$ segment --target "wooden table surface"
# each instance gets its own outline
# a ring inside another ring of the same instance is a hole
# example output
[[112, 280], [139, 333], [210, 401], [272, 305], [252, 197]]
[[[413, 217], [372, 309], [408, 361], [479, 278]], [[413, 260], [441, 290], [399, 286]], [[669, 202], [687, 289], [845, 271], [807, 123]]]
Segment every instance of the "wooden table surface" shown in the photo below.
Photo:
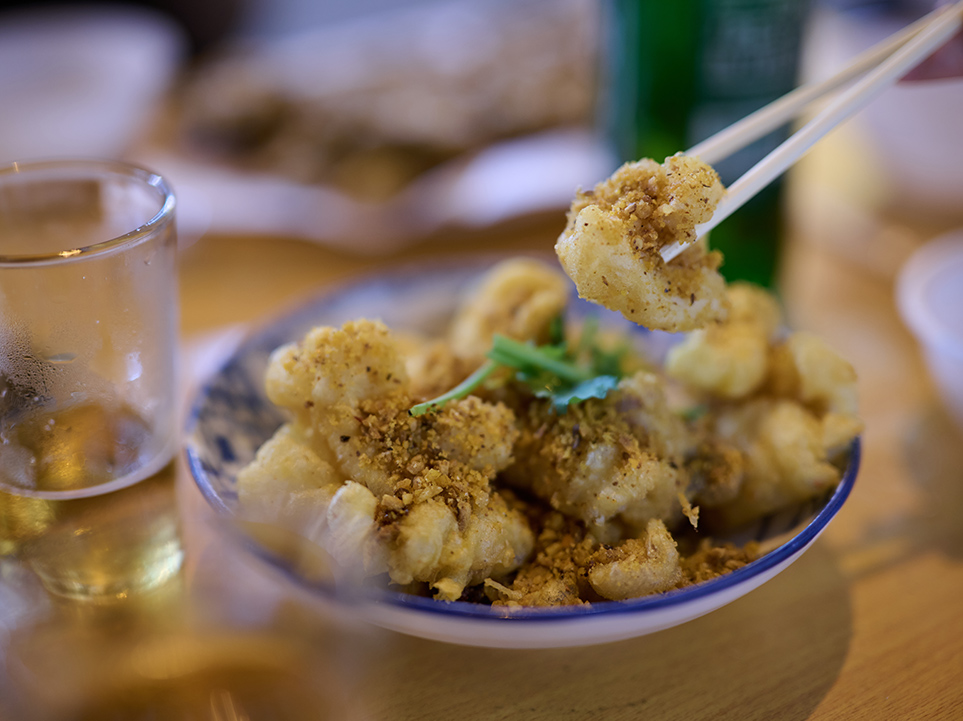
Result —
[[[858, 368], [865, 428], [863, 464], [854, 491], [838, 517], [799, 562], [763, 586], [723, 608], [689, 623], [633, 640], [573, 649], [518, 651], [466, 648], [339, 624], [331, 615], [275, 577], [226, 552], [189, 477], [182, 475], [189, 553], [184, 578], [222, 614], [315, 642], [327, 658], [318, 672], [347, 699], [351, 718], [380, 720], [435, 719], [653, 719], [680, 720], [963, 719], [963, 436], [940, 410], [914, 342], [900, 322], [894, 306], [892, 275], [809, 238], [792, 237], [785, 256], [783, 296], [792, 325], [822, 334]], [[184, 343], [195, 344], [237, 324], [260, 322], [330, 284], [421, 258], [485, 251], [550, 250], [563, 221], [560, 214], [517, 227], [478, 232], [470, 237], [439, 237], [398, 254], [364, 258], [285, 238], [208, 236], [183, 251], [181, 258], [181, 308]]]
[[[774, 580], [724, 608], [687, 624], [637, 639], [586, 648], [539, 651], [510, 651], [464, 648], [383, 632], [360, 645], [353, 667], [362, 717], [378, 719], [761, 719], [963, 719], [963, 438], [937, 404], [915, 344], [900, 322], [893, 301], [893, 277], [804, 238], [792, 238], [785, 254], [783, 295], [792, 324], [821, 334], [857, 366], [865, 424], [863, 465], [848, 504], [806, 555]], [[550, 218], [529, 227], [485, 233], [469, 239], [438, 239], [399, 255], [365, 259], [335, 253], [318, 246], [272, 238], [206, 238], [184, 253], [181, 275], [184, 331], [188, 338], [229, 324], [263, 318], [322, 286], [416, 258], [465, 252], [550, 249], [562, 218]]]

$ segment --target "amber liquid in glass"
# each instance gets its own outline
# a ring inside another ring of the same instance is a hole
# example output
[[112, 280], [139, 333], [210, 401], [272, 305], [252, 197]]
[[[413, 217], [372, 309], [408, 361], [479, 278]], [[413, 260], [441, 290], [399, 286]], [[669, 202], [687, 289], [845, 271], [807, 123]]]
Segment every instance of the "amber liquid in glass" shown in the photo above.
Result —
[[151, 474], [152, 459], [141, 457], [149, 436], [148, 425], [128, 407], [112, 409], [86, 402], [48, 416], [29, 417], [14, 423], [7, 422], [0, 432], [0, 555], [16, 556], [35, 571], [48, 590], [67, 597], [84, 598], [125, 595], [155, 587], [178, 572], [183, 556], [174, 488], [175, 474], [173, 461]]

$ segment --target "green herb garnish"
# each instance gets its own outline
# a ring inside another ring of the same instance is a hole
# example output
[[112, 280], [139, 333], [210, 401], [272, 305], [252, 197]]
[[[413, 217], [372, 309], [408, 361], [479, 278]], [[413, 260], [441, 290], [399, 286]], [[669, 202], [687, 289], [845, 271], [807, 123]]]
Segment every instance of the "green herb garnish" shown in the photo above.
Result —
[[683, 419], [688, 422], [694, 422], [698, 420], [708, 413], [709, 407], [703, 404], [699, 404], [687, 408], [680, 411], [680, 414]]
[[550, 344], [537, 346], [496, 334], [486, 362], [455, 388], [436, 398], [412, 407], [408, 413], [417, 416], [441, 407], [449, 401], [465, 397], [477, 388], [498, 368], [514, 370], [516, 380], [527, 385], [537, 397], [551, 399], [557, 412], [565, 412], [569, 404], [592, 398], [602, 398], [619, 383], [621, 359], [627, 348], [622, 348], [615, 352], [605, 351], [595, 345], [596, 328], [594, 324], [585, 326], [577, 349], [570, 351], [565, 342], [563, 320], [559, 318], [552, 322]]
[[483, 383], [486, 378], [500, 366], [495, 361], [489, 360], [483, 364], [457, 386], [442, 395], [423, 403], [415, 405], [408, 411], [411, 416], [420, 416], [427, 412], [441, 407], [449, 401], [459, 399], [467, 396], [476, 388]]

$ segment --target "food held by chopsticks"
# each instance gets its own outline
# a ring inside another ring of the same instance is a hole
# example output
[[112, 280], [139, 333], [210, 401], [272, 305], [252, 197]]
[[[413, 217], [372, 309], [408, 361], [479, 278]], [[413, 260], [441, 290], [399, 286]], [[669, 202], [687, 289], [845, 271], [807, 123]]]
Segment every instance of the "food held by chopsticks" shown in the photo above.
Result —
[[[677, 154], [660, 164], [650, 158], [626, 164], [592, 190], [578, 193], [570, 209], [566, 228], [556, 244], [556, 252], [567, 274], [574, 280], [580, 296], [621, 313], [629, 320], [652, 329], [684, 332], [723, 318], [725, 314], [725, 282], [718, 269], [722, 261], [721, 253], [709, 251], [705, 241], [696, 242], [696, 226], [710, 219], [725, 190], [715, 170], [697, 159]], [[660, 254], [662, 248], [678, 242], [694, 245], [671, 264], [665, 262]]]

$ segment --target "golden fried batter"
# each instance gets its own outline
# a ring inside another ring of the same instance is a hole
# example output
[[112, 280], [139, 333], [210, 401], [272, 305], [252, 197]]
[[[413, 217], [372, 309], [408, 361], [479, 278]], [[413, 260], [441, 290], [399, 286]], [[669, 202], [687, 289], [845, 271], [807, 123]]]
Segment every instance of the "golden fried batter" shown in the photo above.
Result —
[[[335, 508], [340, 524], [325, 523], [328, 545], [350, 549], [334, 531], [351, 528], [351, 540], [362, 544], [356, 550], [369, 560], [369, 572], [378, 572], [383, 564], [394, 583], [424, 582], [435, 588], [437, 597], [453, 601], [467, 585], [516, 569], [532, 550], [533, 535], [521, 513], [509, 508], [490, 486], [493, 476], [510, 462], [516, 432], [513, 412], [501, 405], [492, 405], [472, 397], [449, 404], [438, 413], [415, 418], [406, 412], [411, 404], [404, 361], [387, 328], [381, 323], [363, 320], [345, 324], [344, 328], [315, 328], [299, 343], [286, 346], [273, 354], [267, 375], [267, 391], [272, 401], [294, 413], [293, 427], [313, 444], [328, 449], [339, 490], [330, 503], [344, 495], [344, 503]], [[251, 487], [270, 473], [292, 475], [290, 470], [275, 468], [273, 462], [283, 465], [288, 457], [276, 454], [262, 458], [241, 480], [241, 485]], [[319, 500], [318, 518], [331, 516], [322, 496]]]
[[[518, 412], [521, 432], [515, 447], [515, 463], [504, 471], [503, 478], [512, 485], [530, 492], [549, 503], [553, 508], [582, 521], [597, 538], [607, 539], [619, 531], [609, 527], [613, 522], [641, 531], [652, 518], [664, 519], [671, 524], [682, 518], [683, 508], [678, 496], [686, 486], [680, 440], [666, 433], [671, 426], [655, 427], [649, 420], [666, 416], [665, 400], [653, 377], [643, 372], [622, 381], [617, 390], [603, 399], [590, 399], [570, 407], [565, 414], [557, 414], [549, 402], [535, 400]], [[681, 420], [673, 418], [683, 433]]]
[[712, 517], [731, 527], [793, 503], [817, 496], [839, 483], [840, 471], [833, 461], [863, 429], [856, 413], [856, 376], [852, 367], [819, 338], [801, 331], [780, 336], [781, 316], [774, 298], [760, 288], [736, 283], [728, 288], [731, 312], [727, 320], [707, 328], [694, 331], [667, 353], [666, 373], [680, 381], [710, 404], [702, 447], [689, 465], [693, 483], [690, 489], [697, 504], [714, 509]]
[[785, 342], [775, 347], [771, 358], [769, 389], [775, 395], [795, 398], [820, 415], [829, 412], [855, 416], [858, 404], [857, 399], [856, 373], [852, 366], [842, 358], [822, 339], [810, 333], [798, 331], [789, 336]]
[[725, 282], [717, 270], [722, 260], [720, 253], [708, 251], [705, 243], [699, 240], [672, 262], [666, 264], [659, 253], [663, 246], [679, 241], [696, 241], [695, 225], [708, 220], [725, 191], [714, 169], [696, 159], [678, 155], [667, 158], [663, 166], [649, 159], [626, 164], [591, 191], [579, 192], [569, 211], [567, 225], [556, 244], [556, 252], [566, 272], [574, 282], [581, 297], [622, 313], [627, 319], [649, 328], [672, 331], [688, 331], [726, 317]]
[[570, 295], [570, 282], [562, 272], [532, 258], [516, 258], [504, 261], [491, 268], [457, 308], [444, 338], [404, 337], [404, 351], [412, 396], [422, 401], [442, 394], [459, 383], [484, 362], [495, 334], [522, 341], [531, 341], [537, 344], [548, 342], [550, 323], [564, 312]]
[[682, 342], [670, 349], [666, 359], [666, 372], [671, 376], [684, 382], [692, 388], [726, 399], [744, 398], [759, 388], [768, 377], [770, 358], [770, 346], [781, 324], [781, 313], [773, 297], [760, 288], [743, 283], [736, 283], [727, 287], [727, 296], [731, 310], [726, 321], [690, 332]]
[[831, 461], [822, 419], [794, 400], [759, 397], [738, 405], [726, 405], [713, 412], [714, 434], [743, 453], [744, 475], [738, 494], [730, 501], [717, 506], [713, 511], [727, 527], [734, 527], [790, 504], [818, 496], [837, 485], [840, 479], [840, 470]]
[[650, 519], [642, 533], [635, 537], [627, 539], [613, 547], [605, 547], [596, 552], [589, 561], [588, 580], [595, 592], [605, 599], [622, 600], [644, 596], [669, 590], [677, 586], [682, 580], [679, 556], [674, 538], [660, 519]]
[[406, 368], [409, 378], [409, 389], [413, 398], [419, 401], [425, 401], [440, 395], [454, 387], [478, 367], [477, 359], [469, 360], [457, 356], [447, 339], [407, 336], [404, 351]]
[[492, 344], [493, 335], [497, 333], [513, 339], [541, 343], [547, 342], [550, 322], [566, 308], [570, 292], [570, 284], [564, 275], [533, 259], [517, 258], [499, 263], [490, 270], [468, 300], [459, 307], [449, 330], [450, 345], [456, 356], [478, 365], [483, 361]]
[[509, 588], [500, 584], [489, 584], [489, 591], [497, 605], [518, 606], [549, 606], [578, 605], [587, 602], [583, 597], [590, 589], [587, 579], [587, 566], [592, 555], [598, 547], [598, 542], [585, 533], [584, 526], [560, 513], [548, 513], [540, 520], [541, 530], [536, 541], [536, 552], [534, 558], [520, 569]]
[[249, 520], [275, 521], [280, 520], [307, 535], [317, 514], [317, 508], [327, 506], [343, 480], [330, 461], [330, 455], [317, 453], [293, 424], [285, 424], [259, 448], [253, 462], [240, 471], [238, 478], [238, 491], [240, 502], [249, 510]]
[[716, 437], [707, 436], [699, 445], [687, 461], [686, 468], [689, 474], [689, 492], [694, 503], [701, 507], [714, 507], [733, 500], [738, 494], [743, 481], [745, 461], [742, 453], [734, 446]]
[[624, 600], [669, 590], [684, 581], [675, 541], [663, 522], [657, 519], [650, 520], [639, 534], [612, 545], [602, 545], [593, 537], [586, 534], [583, 526], [562, 514], [552, 513], [541, 521], [542, 530], [537, 539], [535, 559], [521, 568], [509, 586], [498, 583], [487, 584], [495, 605], [518, 606], [547, 606], [576, 605], [602, 600]]

